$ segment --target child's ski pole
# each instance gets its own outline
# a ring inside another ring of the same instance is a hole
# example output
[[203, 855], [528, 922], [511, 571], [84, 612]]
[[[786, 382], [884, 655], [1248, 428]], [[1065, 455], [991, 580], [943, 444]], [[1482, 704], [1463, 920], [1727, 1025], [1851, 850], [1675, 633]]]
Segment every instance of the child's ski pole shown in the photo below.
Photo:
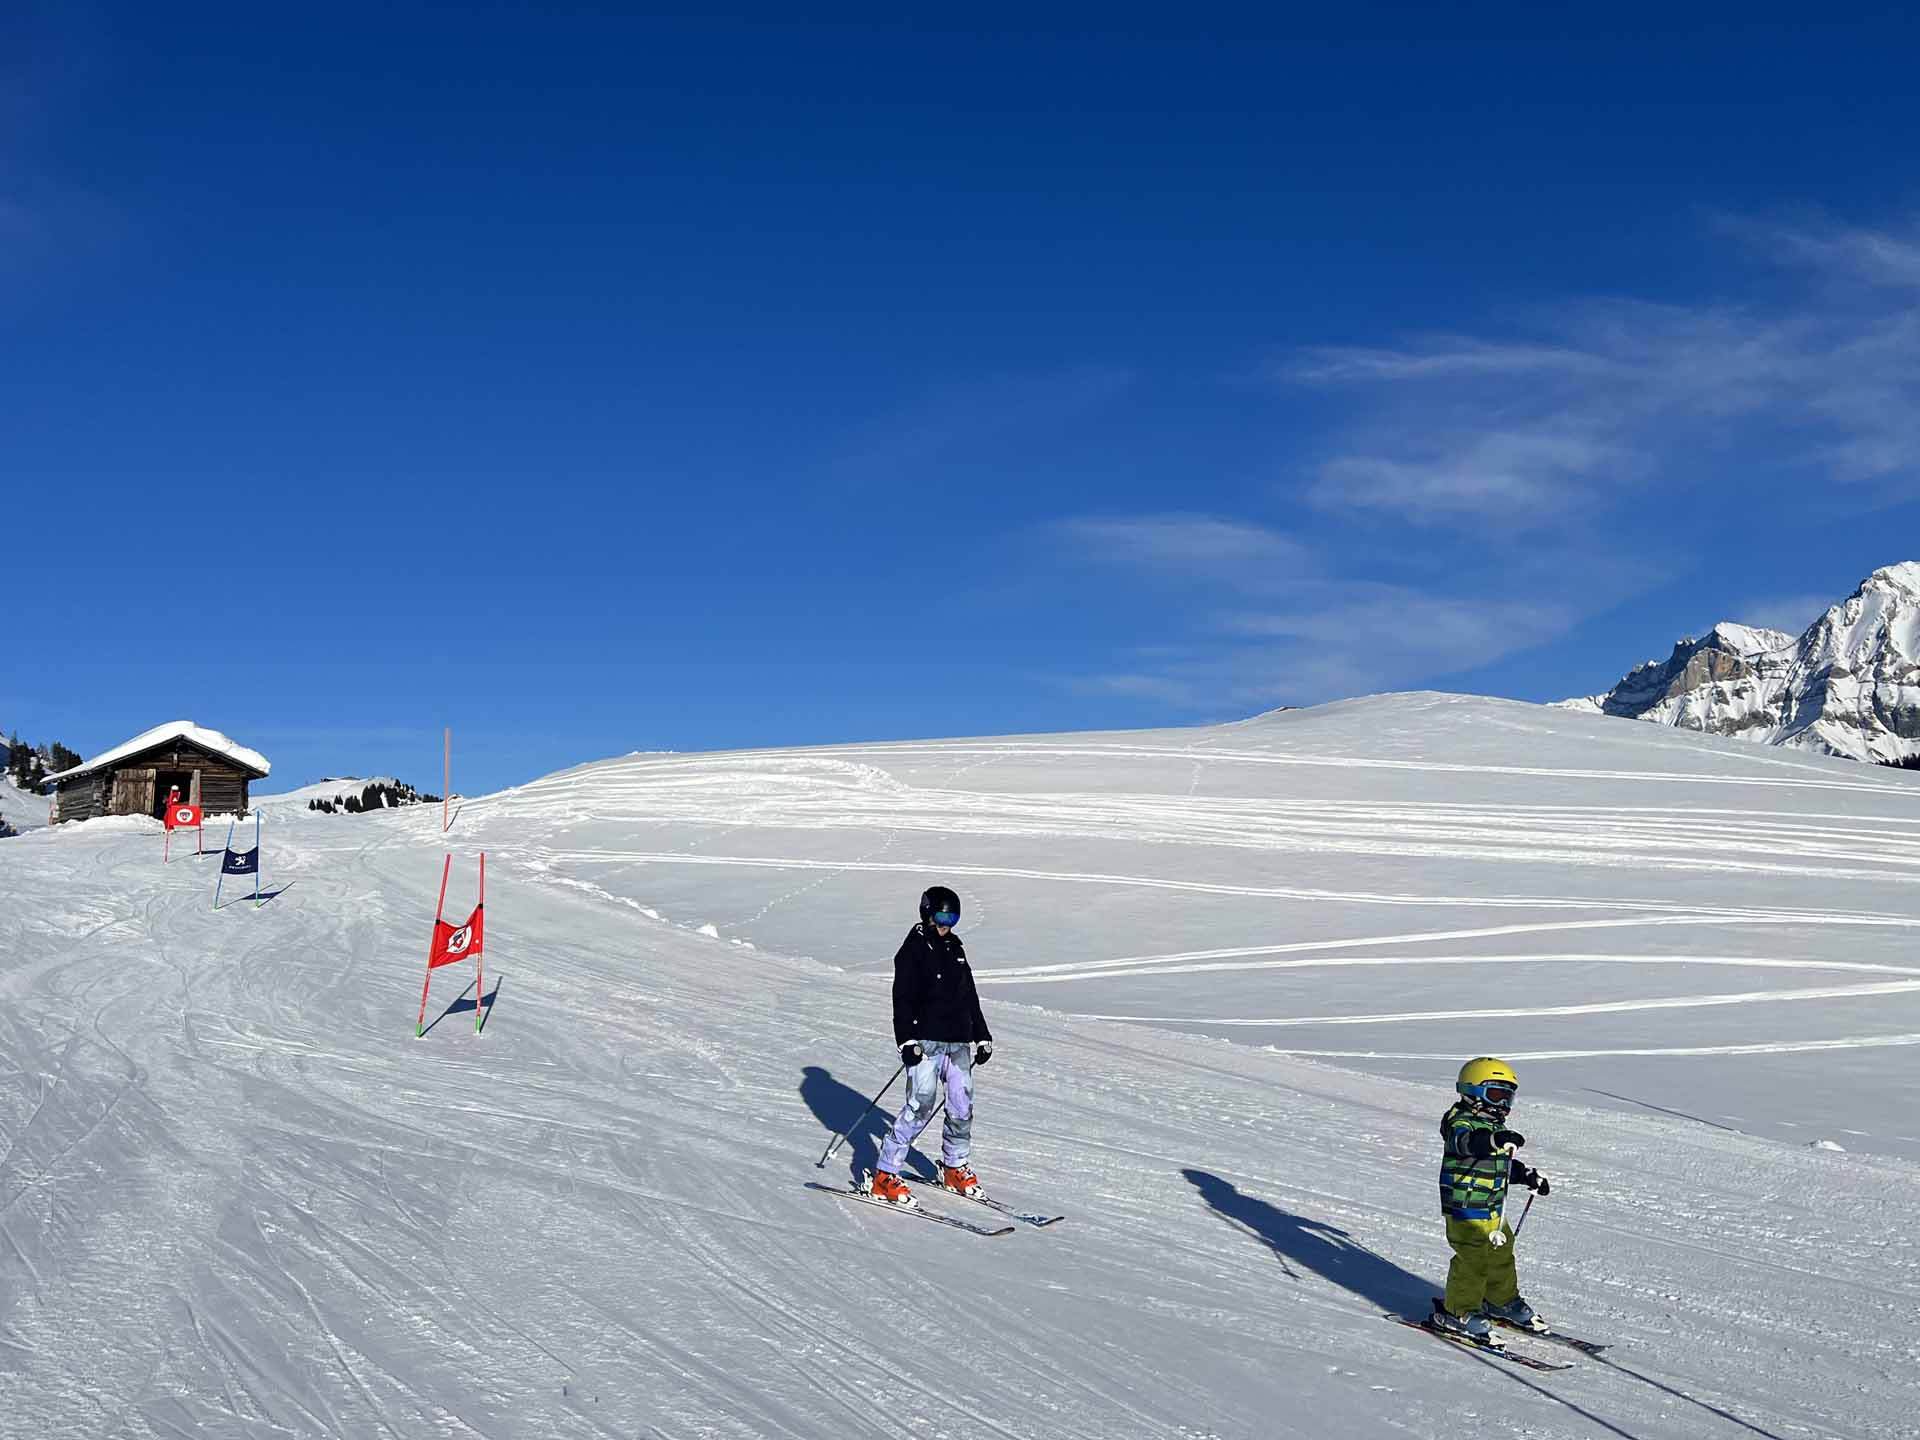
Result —
[[835, 1136], [817, 1163], [815, 1168], [824, 1168], [832, 1153], [878, 1104], [906, 1068], [904, 1062], [893, 1074], [880, 1091], [873, 1098], [852, 1124]]
[[1513, 1227], [1513, 1233], [1516, 1240], [1536, 1196], [1535, 1192], [1530, 1192], [1523, 1208], [1521, 1215]]

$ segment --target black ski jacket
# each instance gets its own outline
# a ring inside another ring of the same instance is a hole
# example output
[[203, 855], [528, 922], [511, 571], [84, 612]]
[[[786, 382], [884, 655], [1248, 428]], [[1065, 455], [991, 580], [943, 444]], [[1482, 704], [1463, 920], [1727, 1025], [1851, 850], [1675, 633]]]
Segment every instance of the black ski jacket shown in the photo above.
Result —
[[978, 1043], [993, 1039], [980, 1010], [973, 975], [959, 937], [950, 932], [943, 938], [931, 924], [923, 922], [910, 930], [894, 958], [895, 973], [892, 991], [896, 1046], [911, 1041]]

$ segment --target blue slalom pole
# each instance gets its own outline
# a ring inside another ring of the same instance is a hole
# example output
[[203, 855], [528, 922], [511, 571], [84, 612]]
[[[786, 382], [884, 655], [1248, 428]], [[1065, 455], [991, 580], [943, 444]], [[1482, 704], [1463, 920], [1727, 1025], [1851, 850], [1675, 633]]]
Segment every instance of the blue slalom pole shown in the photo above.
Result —
[[216, 912], [219, 907], [218, 902], [224, 878], [225, 862], [225, 854], [230, 852], [231, 842], [235, 821], [230, 820], [229, 836], [223, 851], [221, 872], [216, 884], [216, 895], [212, 906]]

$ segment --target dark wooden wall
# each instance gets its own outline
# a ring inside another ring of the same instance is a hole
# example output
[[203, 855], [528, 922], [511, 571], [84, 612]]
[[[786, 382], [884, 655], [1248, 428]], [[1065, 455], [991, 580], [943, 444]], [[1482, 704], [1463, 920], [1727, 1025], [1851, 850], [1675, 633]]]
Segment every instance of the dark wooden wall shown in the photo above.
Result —
[[[58, 820], [82, 820], [112, 813], [113, 775], [124, 770], [151, 770], [159, 773], [153, 799], [158, 802], [166, 800], [165, 775], [176, 772], [189, 778], [197, 770], [199, 778], [198, 800], [207, 814], [246, 814], [252, 774], [230, 761], [184, 741], [172, 741], [150, 750], [129, 756], [105, 769], [59, 784]], [[195, 801], [190, 778], [181, 783], [183, 799]]]
[[57, 787], [57, 802], [56, 819], [61, 822], [93, 818], [107, 813], [108, 777], [107, 772], [97, 772], [60, 783]]

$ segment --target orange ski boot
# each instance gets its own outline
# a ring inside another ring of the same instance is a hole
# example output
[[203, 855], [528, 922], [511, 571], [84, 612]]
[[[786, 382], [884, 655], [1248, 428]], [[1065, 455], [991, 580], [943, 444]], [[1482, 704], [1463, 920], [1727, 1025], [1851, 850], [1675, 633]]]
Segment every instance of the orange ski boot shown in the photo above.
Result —
[[978, 1193], [979, 1180], [970, 1167], [963, 1164], [959, 1166], [942, 1166], [941, 1185], [948, 1190], [967, 1197]]
[[911, 1205], [915, 1203], [908, 1186], [896, 1175], [883, 1171], [876, 1171], [871, 1176], [866, 1189], [876, 1198], [891, 1204]]

